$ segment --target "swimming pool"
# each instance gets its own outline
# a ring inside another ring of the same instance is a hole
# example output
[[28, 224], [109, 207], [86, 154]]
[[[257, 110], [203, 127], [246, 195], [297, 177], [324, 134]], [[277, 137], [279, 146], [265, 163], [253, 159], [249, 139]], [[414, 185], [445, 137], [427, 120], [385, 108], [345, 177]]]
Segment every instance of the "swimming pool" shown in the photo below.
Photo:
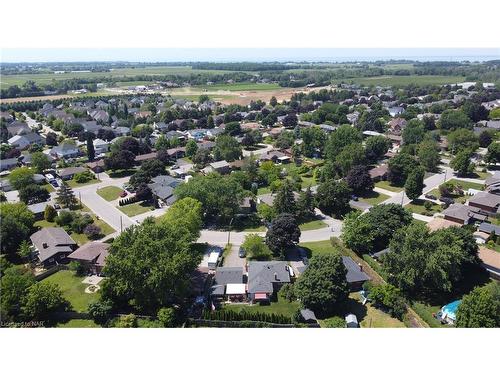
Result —
[[459, 304], [460, 306], [461, 300], [456, 300], [442, 307], [441, 311], [443, 319], [444, 318], [449, 318], [453, 323], [456, 319], [456, 314]]

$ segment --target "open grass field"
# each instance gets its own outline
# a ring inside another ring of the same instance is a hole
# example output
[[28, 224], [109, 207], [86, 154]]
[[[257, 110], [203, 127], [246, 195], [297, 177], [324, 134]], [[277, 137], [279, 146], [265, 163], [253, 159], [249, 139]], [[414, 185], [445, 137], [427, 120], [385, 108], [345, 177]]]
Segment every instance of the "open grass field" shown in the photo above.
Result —
[[138, 202], [136, 203], [135, 203], [119, 207], [118, 207], [120, 211], [121, 211], [128, 216], [131, 217], [153, 210], [153, 206], [143, 202]]
[[425, 215], [426, 214], [433, 214], [442, 211], [442, 207], [439, 205], [432, 202], [432, 206], [430, 210], [427, 210], [424, 206], [425, 200], [423, 200], [417, 199], [406, 205], [405, 204], [405, 208], [409, 209], [413, 213]]
[[324, 241], [310, 242], [306, 242], [300, 243], [297, 245], [303, 248], [304, 248], [310, 252], [311, 256], [319, 254], [328, 254], [337, 253], [337, 251], [332, 245], [330, 241], [331, 240], [322, 240]]
[[409, 84], [424, 85], [439, 85], [459, 83], [465, 81], [465, 77], [457, 76], [423, 75], [419, 76], [415, 75], [407, 76], [395, 76], [388, 75], [384, 76], [353, 78], [348, 78], [340, 80], [336, 80], [335, 83], [345, 82], [349, 83], [352, 82], [356, 84], [367, 86], [373, 85], [376, 86], [404, 86]]
[[115, 78], [126, 77], [131, 77], [141, 75], [157, 76], [168, 75], [184, 75], [204, 73], [205, 74], [214, 74], [227, 73], [227, 71], [213, 70], [205, 70], [193, 69], [189, 66], [158, 66], [156, 67], [132, 68], [121, 68], [113, 70], [109, 72], [70, 72], [59, 74], [52, 73], [30, 74], [0, 75], [0, 87], [3, 89], [13, 85], [21, 85], [27, 81], [31, 80], [38, 84], [48, 84], [55, 81], [65, 80], [79, 78], [106, 78], [111, 77]]
[[50, 282], [59, 285], [64, 297], [71, 303], [72, 309], [77, 312], [86, 312], [89, 304], [99, 299], [99, 291], [95, 293], [90, 294], [83, 292], [88, 285], [81, 282], [85, 278], [76, 276], [73, 271], [65, 270], [61, 270], [42, 280], [41, 283], [48, 283]]
[[115, 186], [108, 186], [97, 190], [97, 194], [107, 201], [112, 201], [118, 199], [123, 190]]

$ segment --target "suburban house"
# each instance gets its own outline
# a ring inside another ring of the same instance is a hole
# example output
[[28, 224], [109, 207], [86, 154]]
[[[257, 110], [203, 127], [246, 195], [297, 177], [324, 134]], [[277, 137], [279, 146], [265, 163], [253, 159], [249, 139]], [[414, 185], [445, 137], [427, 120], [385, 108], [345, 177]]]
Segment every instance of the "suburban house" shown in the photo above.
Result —
[[388, 179], [387, 178], [388, 172], [388, 165], [385, 164], [371, 169], [370, 168], [369, 172], [371, 179], [375, 182]]
[[95, 134], [93, 135], [97, 135], [99, 131], [99, 130], [103, 128], [103, 126], [96, 123], [98, 122], [95, 121], [83, 121], [79, 123], [81, 124], [85, 132], [89, 132]]
[[232, 301], [243, 301], [246, 297], [246, 283], [244, 282], [243, 267], [217, 267], [215, 273], [214, 282], [211, 291], [212, 298], [218, 299], [222, 299], [226, 298]]
[[260, 160], [261, 162], [268, 161], [272, 161], [273, 163], [282, 164], [290, 162], [291, 157], [280, 151], [269, 151], [266, 153], [261, 155]]
[[472, 207], [457, 203], [451, 205], [442, 212], [444, 219], [458, 223], [464, 225], [470, 224], [476, 221], [480, 221], [481, 222], [486, 220], [488, 216], [479, 213], [477, 209], [473, 209]]
[[388, 108], [389, 114], [393, 117], [397, 116], [403, 113], [404, 113], [404, 108], [399, 106], [395, 106], [397, 107], [392, 107]]
[[8, 142], [12, 147], [23, 150], [27, 148], [32, 144], [36, 144], [43, 147], [45, 144], [45, 140], [42, 136], [37, 133], [31, 132], [20, 134], [21, 135], [16, 135], [8, 139]]
[[135, 162], [139, 164], [140, 164], [145, 161], [153, 160], [157, 158], [157, 152], [152, 152], [150, 153], [138, 155], [135, 158]]
[[89, 242], [83, 245], [76, 250], [67, 257], [69, 260], [78, 262], [84, 267], [87, 272], [94, 274], [101, 274], [104, 266], [110, 244], [102, 242], [97, 242]]
[[65, 263], [67, 256], [75, 250], [77, 246], [76, 242], [73, 240], [63, 228], [55, 227], [49, 227], [47, 228], [43, 228], [37, 232], [34, 233], [30, 238], [35, 250], [35, 254], [46, 269], [47, 268], [61, 263]]
[[229, 163], [227, 161], [223, 160], [211, 163], [206, 167], [202, 169], [202, 173], [207, 174], [213, 172], [217, 172], [221, 174], [226, 174], [230, 172], [231, 171], [231, 167]]
[[272, 296], [279, 291], [284, 284], [291, 282], [291, 272], [288, 264], [284, 261], [252, 261], [248, 263], [248, 288], [247, 288], [249, 299], [253, 302], [269, 302]]
[[99, 154], [109, 152], [110, 142], [98, 138], [93, 140], [94, 149], [96, 154]]
[[178, 158], [183, 158], [185, 155], [186, 148], [184, 147], [177, 147], [175, 148], [171, 148], [166, 151], [169, 157], [175, 160], [180, 159]]
[[388, 122], [388, 125], [390, 133], [398, 135], [401, 135], [402, 131], [408, 122], [405, 119], [401, 118], [394, 118]]
[[13, 121], [13, 122], [6, 124], [8, 136], [11, 137], [25, 133], [31, 132], [32, 131], [28, 125], [24, 122], [18, 121]]
[[10, 170], [17, 167], [19, 162], [17, 158], [11, 158], [7, 159], [4, 159], [0, 160], [0, 171]]
[[189, 139], [193, 139], [197, 141], [200, 141], [207, 136], [208, 129], [191, 129], [193, 130], [188, 130], [187, 133]]
[[172, 204], [176, 201], [176, 197], [174, 195], [174, 190], [182, 181], [167, 175], [161, 175], [156, 177], [152, 178], [152, 182], [148, 184], [148, 188], [149, 187], [154, 197], [168, 205]]
[[104, 159], [102, 159], [95, 161], [86, 163], [86, 166], [95, 173], [100, 173], [104, 171], [105, 169]]
[[49, 204], [49, 202], [39, 202], [41, 203], [37, 203], [30, 205], [26, 206], [33, 214], [36, 220], [43, 220], [44, 216], [45, 209]]
[[69, 180], [73, 178], [75, 174], [80, 173], [87, 171], [87, 169], [83, 167], [67, 167], [69, 168], [65, 168], [58, 170], [58, 176], [63, 180]]
[[80, 151], [78, 147], [74, 144], [66, 142], [54, 147], [50, 150], [50, 154], [55, 157], [60, 158], [74, 158], [79, 156], [80, 155]]
[[495, 214], [499, 212], [500, 204], [500, 195], [492, 194], [488, 192], [479, 192], [470, 198], [468, 201], [469, 206], [478, 208], [481, 210], [486, 212], [490, 214]]
[[372, 279], [363, 271], [362, 265], [358, 264], [350, 257], [346, 256], [342, 256], [343, 263], [347, 270], [346, 278], [349, 285], [351, 291], [356, 291], [361, 290], [364, 282]]

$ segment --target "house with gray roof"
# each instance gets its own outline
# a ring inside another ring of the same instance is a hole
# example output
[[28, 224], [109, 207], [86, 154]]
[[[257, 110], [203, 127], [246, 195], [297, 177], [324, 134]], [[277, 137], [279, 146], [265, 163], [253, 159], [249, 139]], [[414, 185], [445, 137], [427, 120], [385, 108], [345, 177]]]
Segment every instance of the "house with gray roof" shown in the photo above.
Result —
[[251, 261], [248, 265], [248, 284], [247, 288], [249, 299], [253, 302], [269, 302], [271, 298], [278, 292], [285, 283], [290, 283], [291, 279], [290, 270], [288, 264], [284, 261]]
[[6, 124], [8, 135], [10, 137], [21, 134], [31, 132], [31, 130], [27, 123], [19, 121], [13, 121], [13, 122]]
[[362, 289], [362, 286], [365, 281], [372, 280], [363, 270], [362, 265], [358, 264], [350, 257], [346, 256], [342, 256], [343, 263], [347, 270], [346, 278], [349, 285], [351, 291], [356, 291]]
[[64, 142], [64, 143], [54, 147], [50, 150], [50, 154], [53, 156], [57, 158], [74, 158], [79, 156], [80, 155], [80, 151], [78, 147], [74, 144], [68, 142]]
[[153, 195], [156, 199], [160, 200], [166, 204], [169, 205], [173, 204], [176, 200], [174, 193], [175, 188], [182, 183], [182, 180], [174, 178], [170, 176], [166, 175], [161, 175], [156, 177], [152, 178], [152, 182], [148, 184], [148, 188], [149, 187]]
[[62, 181], [63, 180], [69, 180], [73, 178], [75, 174], [80, 173], [87, 171], [88, 170], [84, 167], [69, 167], [61, 169], [57, 172]]
[[471, 224], [476, 221], [480, 221], [481, 222], [486, 220], [487, 216], [479, 212], [479, 210], [472, 207], [457, 203], [451, 205], [442, 212], [444, 219], [452, 221], [464, 225]]
[[0, 171], [10, 170], [17, 167], [18, 165], [18, 159], [16, 158], [10, 158], [8, 159], [4, 159], [0, 160]]
[[240, 285], [240, 289], [245, 290], [246, 295], [246, 287], [241, 288], [241, 284], [245, 285], [244, 281], [243, 268], [241, 267], [217, 267], [215, 272], [215, 276], [213, 280], [213, 284], [211, 288], [211, 296], [214, 298], [222, 298], [227, 296], [227, 290], [231, 293], [233, 288], [232, 285]]
[[500, 195], [495, 194], [491, 194], [490, 192], [481, 191], [470, 198], [468, 202], [469, 206], [477, 208], [489, 214], [496, 214], [500, 212]]
[[77, 246], [76, 242], [73, 240], [63, 228], [55, 227], [50, 227], [44, 228], [34, 233], [30, 238], [34, 248], [34, 253], [38, 258], [41, 264], [46, 268], [54, 266], [58, 264], [67, 262], [67, 256], [75, 250]]
[[8, 143], [13, 147], [23, 150], [27, 148], [32, 144], [36, 144], [43, 147], [45, 144], [45, 139], [40, 134], [33, 132], [29, 132], [17, 135], [16, 135], [8, 139]]

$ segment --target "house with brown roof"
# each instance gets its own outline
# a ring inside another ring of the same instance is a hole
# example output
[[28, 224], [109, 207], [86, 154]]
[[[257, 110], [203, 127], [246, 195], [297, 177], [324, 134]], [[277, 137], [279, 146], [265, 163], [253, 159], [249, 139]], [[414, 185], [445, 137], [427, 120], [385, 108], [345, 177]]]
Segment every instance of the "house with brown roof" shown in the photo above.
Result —
[[80, 247], [68, 256], [67, 258], [72, 261], [76, 261], [82, 265], [86, 271], [95, 274], [101, 274], [104, 267], [110, 244], [102, 242], [88, 242]]
[[472, 207], [457, 203], [451, 205], [442, 212], [444, 219], [458, 223], [464, 225], [471, 224], [476, 221], [480, 221], [481, 222], [486, 220], [488, 216], [481, 214], [477, 208]]
[[399, 117], [393, 119], [388, 122], [389, 131], [393, 134], [397, 135], [401, 135], [402, 131], [408, 122], [404, 119]]
[[469, 206], [477, 208], [490, 214], [495, 214], [499, 213], [500, 209], [500, 195], [492, 194], [488, 192], [479, 192], [470, 198], [468, 202]]
[[76, 242], [73, 240], [63, 228], [55, 227], [49, 227], [47, 228], [43, 228], [31, 235], [30, 239], [34, 248], [34, 253], [38, 258], [41, 264], [46, 268], [54, 266], [58, 264], [67, 262], [67, 256], [75, 250], [77, 246]]
[[373, 181], [378, 182], [376, 181], [386, 180], [388, 172], [388, 165], [385, 164], [371, 169], [369, 171], [370, 176]]

